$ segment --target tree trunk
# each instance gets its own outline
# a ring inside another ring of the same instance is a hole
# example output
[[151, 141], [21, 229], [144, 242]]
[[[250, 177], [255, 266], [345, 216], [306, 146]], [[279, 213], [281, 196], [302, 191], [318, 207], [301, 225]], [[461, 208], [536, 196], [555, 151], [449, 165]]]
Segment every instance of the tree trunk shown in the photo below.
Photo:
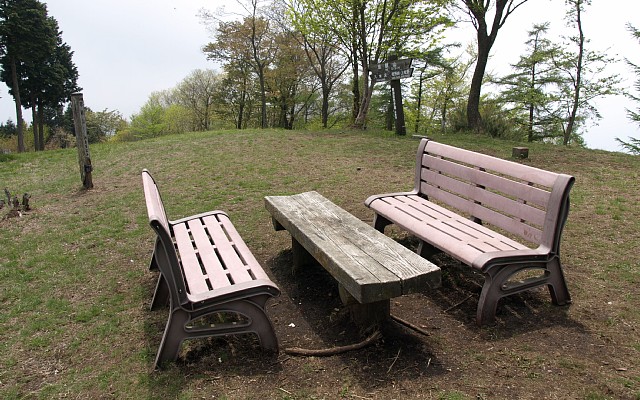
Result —
[[385, 118], [386, 124], [386, 130], [389, 131], [393, 131], [394, 127], [395, 118], [394, 117], [394, 98], [391, 88], [389, 93], [390, 97], [388, 102], [386, 114]]
[[421, 117], [422, 94], [423, 88], [423, 84], [424, 80], [423, 76], [424, 72], [423, 68], [420, 73], [419, 80], [419, 85], [417, 99], [416, 121], [415, 122], [415, 134], [418, 134]]
[[261, 64], [259, 67], [260, 97], [261, 99], [261, 128], [263, 129], [267, 128], [267, 110], [266, 91], [266, 87], [264, 73], [264, 69]]
[[32, 128], [34, 139], [34, 151], [39, 151], [40, 148], [38, 139], [39, 139], [38, 135], [38, 131], [37, 116], [36, 106], [34, 97], [33, 95], [31, 100], [32, 104], [31, 106], [32, 118]]
[[352, 11], [353, 11], [352, 20], [352, 32], [354, 32], [351, 42], [352, 64], [353, 81], [352, 85], [353, 101], [352, 116], [354, 123], [358, 116], [360, 108], [360, 89], [358, 64], [358, 41], [356, 36], [358, 19], [357, 7], [354, 4]]
[[477, 132], [481, 131], [482, 123], [481, 116], [479, 110], [479, 106], [481, 94], [481, 89], [491, 48], [493, 43], [486, 33], [478, 30], [478, 55], [471, 83], [467, 106], [467, 122], [469, 128]]
[[353, 58], [354, 62], [352, 66], [352, 77], [353, 75], [352, 84], [352, 93], [353, 97], [352, 112], [352, 120], [355, 121], [359, 113], [361, 96], [360, 91], [359, 72], [359, 68], [357, 62], [354, 61], [358, 59], [355, 53]]
[[25, 152], [24, 142], [23, 121], [22, 109], [17, 72], [15, 58], [11, 55], [11, 61], [12, 87], [14, 99], [15, 100], [17, 125], [17, 136], [18, 144], [17, 148], [18, 152]]
[[40, 150], [43, 151], [45, 150], [44, 131], [44, 113], [42, 104], [38, 103], [38, 134], [39, 138]]
[[568, 121], [567, 126], [564, 132], [563, 145], [568, 145], [571, 139], [579, 106], [580, 96], [580, 90], [582, 85], [581, 78], [584, 50], [584, 35], [581, 23], [581, 11], [582, 1], [579, 0], [575, 3], [576, 7], [576, 21], [579, 33], [578, 40], [579, 51], [578, 56], [578, 60], [576, 66], [576, 75], [574, 87], [574, 92], [572, 109]]
[[[467, 120], [469, 128], [478, 131], [482, 128], [482, 122], [479, 107], [482, 83], [485, 73], [490, 51], [496, 39], [499, 30], [505, 22], [509, 14], [528, 0], [521, 0], [517, 5], [512, 8], [513, 0], [495, 0], [495, 12], [491, 26], [491, 31], [488, 30], [486, 15], [490, 1], [463, 0], [475, 22], [474, 24], [477, 32], [478, 50], [476, 65], [472, 79], [467, 106]], [[507, 14], [504, 14], [508, 5]]]
[[322, 94], [321, 115], [322, 127], [327, 129], [328, 123], [329, 105], [329, 101], [330, 89], [327, 84], [322, 84]]
[[241, 95], [238, 114], [237, 125], [236, 125], [238, 130], [243, 129], [244, 117], [244, 112], [246, 104], [247, 94], [247, 89], [246, 91], [247, 83], [247, 79], [246, 74], [243, 74], [243, 82]]

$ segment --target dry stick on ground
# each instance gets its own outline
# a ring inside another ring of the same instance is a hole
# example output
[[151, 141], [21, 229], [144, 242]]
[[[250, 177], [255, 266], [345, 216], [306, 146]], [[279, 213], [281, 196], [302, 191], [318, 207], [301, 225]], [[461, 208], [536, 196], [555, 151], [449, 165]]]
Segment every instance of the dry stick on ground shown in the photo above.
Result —
[[363, 348], [372, 344], [382, 337], [380, 331], [376, 331], [370, 336], [361, 342], [344, 346], [340, 346], [324, 349], [319, 349], [315, 350], [313, 349], [291, 348], [285, 349], [284, 352], [289, 355], [312, 356], [330, 356], [347, 352]]
[[394, 365], [398, 359], [398, 358], [400, 354], [401, 348], [400, 348], [392, 363], [388, 369], [387, 372], [387, 374], [389, 374]]
[[392, 314], [391, 317], [392, 319], [400, 324], [418, 332], [426, 336], [430, 336], [430, 333], [415, 325]]
[[468, 296], [461, 301], [457, 303], [443, 311], [443, 313], [446, 313], [457, 307], [461, 305], [469, 299], [473, 297], [473, 294]]

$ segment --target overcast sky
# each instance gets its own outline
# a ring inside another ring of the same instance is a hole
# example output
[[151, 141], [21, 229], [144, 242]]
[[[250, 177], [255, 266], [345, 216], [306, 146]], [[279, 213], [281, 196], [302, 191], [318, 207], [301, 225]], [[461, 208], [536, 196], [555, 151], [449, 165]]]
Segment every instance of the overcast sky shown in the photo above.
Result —
[[[217, 65], [207, 60], [201, 51], [202, 46], [210, 41], [209, 34], [197, 15], [201, 8], [214, 10], [223, 5], [232, 6], [236, 0], [90, 0], [45, 0], [50, 15], [56, 18], [63, 33], [63, 40], [69, 44], [74, 53], [74, 61], [80, 73], [79, 84], [83, 89], [85, 105], [95, 111], [118, 110], [126, 119], [137, 113], [152, 92], [173, 87], [195, 69], [219, 69]], [[634, 0], [593, 0], [584, 17], [584, 29], [593, 49], [628, 58], [640, 64], [640, 45], [632, 39], [625, 26], [629, 22], [640, 28], [639, 8]], [[552, 29], [550, 39], [564, 28], [564, 0], [530, 0], [510, 18], [499, 34], [488, 69], [500, 72], [509, 72], [508, 64], [517, 62], [532, 24], [550, 21]], [[591, 128], [584, 136], [589, 147], [613, 150], [621, 150], [613, 138], [639, 137], [638, 129], [627, 120], [625, 109], [636, 107], [628, 100], [620, 96], [598, 101], [598, 107], [603, 117], [598, 126]], [[15, 105], [3, 84], [0, 93], [0, 121], [15, 120]], [[448, 37], [469, 42], [473, 40], [473, 29], [468, 26], [449, 33]], [[624, 75], [626, 87], [632, 88], [634, 76], [624, 64], [612, 66], [611, 71]], [[24, 117], [30, 121], [30, 111]]]

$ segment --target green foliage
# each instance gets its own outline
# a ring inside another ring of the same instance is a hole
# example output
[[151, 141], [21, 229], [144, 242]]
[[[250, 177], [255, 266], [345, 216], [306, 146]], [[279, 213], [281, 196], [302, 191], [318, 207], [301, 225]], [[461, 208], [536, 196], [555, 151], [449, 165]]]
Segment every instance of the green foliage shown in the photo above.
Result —
[[128, 128], [117, 133], [114, 137], [114, 141], [131, 141], [160, 136], [166, 133], [166, 125], [164, 121], [164, 107], [160, 104], [159, 99], [152, 94], [149, 99], [142, 107], [139, 113], [132, 116], [130, 123]]
[[526, 133], [524, 137], [528, 142], [539, 141], [555, 137], [562, 136], [560, 112], [558, 107], [560, 98], [557, 93], [553, 92], [554, 87], [562, 83], [562, 78], [553, 62], [561, 55], [561, 48], [545, 37], [549, 27], [549, 23], [535, 24], [529, 32], [529, 38], [526, 43], [527, 47], [527, 54], [520, 56], [518, 63], [512, 65], [514, 73], [493, 81], [503, 89], [500, 93], [500, 100], [506, 104], [513, 113], [513, 122], [519, 126]]
[[17, 133], [17, 128], [14, 122], [10, 119], [9, 119], [4, 123], [0, 123], [0, 137], [4, 138], [8, 138], [16, 135]]
[[88, 109], [85, 112], [88, 139], [90, 143], [102, 142], [115, 135], [126, 128], [127, 122], [118, 111], [106, 109], [100, 112], [94, 112]]
[[629, 152], [633, 154], [640, 155], [640, 139], [638, 138], [629, 137], [627, 142], [619, 138], [616, 138], [616, 141], [620, 144], [622, 148]]
[[[640, 155], [640, 139], [631, 137], [629, 137], [627, 142], [619, 138], [616, 138], [623, 148], [633, 154]], [[632, 70], [636, 77], [634, 85], [636, 91], [640, 91], [640, 66], [625, 58], [626, 63]], [[627, 109], [628, 118], [632, 121], [640, 125], [640, 107], [635, 110], [636, 111]], [[628, 23], [627, 28], [631, 32], [632, 36], [640, 41], [640, 30]], [[637, 104], [640, 103], [640, 97], [628, 92], [624, 94]]]
[[[79, 90], [77, 84], [78, 72], [72, 60], [73, 53], [68, 45], [63, 42], [57, 21], [48, 14], [46, 5], [36, 0], [14, 0], [0, 2], [0, 62], [2, 66], [1, 78], [7, 85], [17, 104], [18, 144], [18, 151], [24, 151], [21, 106], [28, 107], [42, 115], [44, 106], [56, 107], [66, 102], [72, 92]], [[44, 150], [44, 129], [41, 123], [38, 132], [34, 131], [34, 146], [36, 150]], [[37, 120], [34, 114], [33, 121]]]

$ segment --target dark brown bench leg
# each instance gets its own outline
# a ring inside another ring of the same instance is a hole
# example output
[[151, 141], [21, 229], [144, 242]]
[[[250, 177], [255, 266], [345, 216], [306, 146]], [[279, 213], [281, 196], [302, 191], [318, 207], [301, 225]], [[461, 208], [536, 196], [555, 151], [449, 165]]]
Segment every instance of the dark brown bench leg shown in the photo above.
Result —
[[433, 246], [421, 240], [420, 241], [419, 245], [416, 251], [417, 254], [424, 258], [428, 258], [441, 252], [440, 250]]
[[166, 361], [176, 361], [180, 348], [180, 346], [186, 337], [184, 327], [189, 320], [190, 319], [188, 313], [181, 309], [175, 309], [170, 312], [163, 336], [156, 357], [154, 364], [154, 369], [160, 368]]
[[[571, 300], [558, 257], [554, 256], [549, 260], [535, 262], [525, 261], [493, 265], [485, 270], [485, 280], [478, 304], [476, 320], [478, 326], [494, 322], [498, 302], [500, 298], [543, 285], [548, 285], [553, 304], [560, 305], [568, 304]], [[542, 276], [530, 278], [520, 282], [510, 282], [509, 279], [522, 270], [540, 270]]]
[[[216, 305], [191, 313], [179, 308], [174, 309], [170, 314], [160, 346], [155, 360], [154, 369], [161, 367], [163, 363], [177, 359], [182, 342], [186, 339], [247, 333], [253, 333], [257, 334], [262, 348], [278, 352], [278, 344], [274, 329], [265, 311], [265, 303], [271, 297], [267, 295], [257, 295], [249, 299], [238, 300], [223, 304]], [[214, 327], [194, 328], [190, 329], [186, 327], [189, 322], [212, 313], [237, 313], [247, 318], [247, 323], [229, 324], [220, 324]]]
[[376, 213], [374, 216], [373, 225], [374, 229], [378, 230], [379, 232], [384, 233], [384, 231], [385, 227], [391, 224], [392, 224], [392, 222]]
[[554, 256], [548, 263], [547, 268], [549, 272], [548, 286], [552, 301], [556, 305], [565, 305], [571, 303], [571, 299], [561, 265], [558, 256]]
[[153, 297], [150, 308], [152, 310], [158, 309], [160, 307], [164, 307], [168, 305], [170, 296], [169, 288], [163, 274], [160, 272]]

